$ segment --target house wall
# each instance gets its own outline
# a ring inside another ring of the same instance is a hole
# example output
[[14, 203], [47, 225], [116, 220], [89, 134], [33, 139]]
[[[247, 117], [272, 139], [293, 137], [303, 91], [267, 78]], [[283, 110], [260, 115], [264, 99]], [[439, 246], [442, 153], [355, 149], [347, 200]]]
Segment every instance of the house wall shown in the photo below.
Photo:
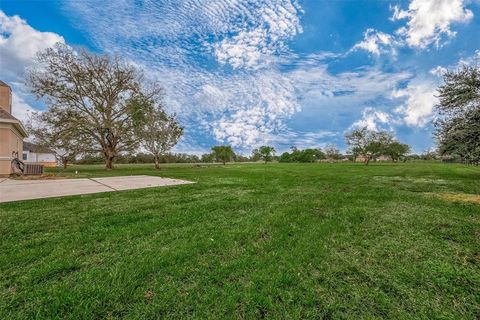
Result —
[[54, 154], [48, 153], [38, 153], [27, 151], [22, 151], [24, 152], [22, 153], [26, 155], [26, 158], [24, 162], [29, 163], [35, 163], [42, 164], [47, 167], [53, 167], [57, 166], [57, 161]]
[[56, 163], [56, 159], [54, 155], [49, 153], [37, 153], [37, 162], [43, 162]]
[[23, 147], [23, 140], [22, 136], [15, 128], [12, 124], [4, 123], [0, 123], [0, 175], [9, 175], [11, 172], [11, 160], [13, 159], [12, 154], [14, 152], [18, 152], [20, 158], [22, 153]]
[[0, 108], [4, 109], [5, 110], [10, 114], [11, 114], [11, 101], [12, 103], [11, 89], [8, 87], [4, 86], [0, 86]]
[[378, 161], [389, 161], [392, 159], [388, 156], [382, 155], [378, 157], [377, 160]]

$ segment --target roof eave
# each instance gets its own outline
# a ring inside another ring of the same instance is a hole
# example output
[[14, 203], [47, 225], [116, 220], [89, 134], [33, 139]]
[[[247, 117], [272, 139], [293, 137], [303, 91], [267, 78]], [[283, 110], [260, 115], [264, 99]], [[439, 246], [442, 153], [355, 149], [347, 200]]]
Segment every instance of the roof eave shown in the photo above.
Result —
[[0, 122], [9, 123], [15, 126], [16, 128], [24, 138], [28, 137], [28, 134], [25, 128], [19, 120], [9, 119], [2, 119], [4, 118], [0, 119]]

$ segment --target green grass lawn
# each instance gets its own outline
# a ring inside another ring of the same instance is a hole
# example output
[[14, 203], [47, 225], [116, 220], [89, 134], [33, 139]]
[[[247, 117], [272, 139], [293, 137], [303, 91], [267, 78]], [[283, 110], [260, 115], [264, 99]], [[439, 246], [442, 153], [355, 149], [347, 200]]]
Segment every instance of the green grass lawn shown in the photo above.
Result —
[[0, 204], [0, 319], [210, 318], [333, 319], [385, 318], [392, 319], [472, 319], [480, 317], [480, 204], [474, 195], [480, 195], [480, 168], [438, 163], [374, 164], [367, 166], [351, 164], [239, 164], [220, 166], [168, 165], [158, 172], [145, 165], [120, 166], [114, 171], [104, 171], [101, 166], [79, 166], [69, 168], [66, 174], [71, 175], [78, 169], [80, 177], [148, 174], [196, 181], [196, 184]]

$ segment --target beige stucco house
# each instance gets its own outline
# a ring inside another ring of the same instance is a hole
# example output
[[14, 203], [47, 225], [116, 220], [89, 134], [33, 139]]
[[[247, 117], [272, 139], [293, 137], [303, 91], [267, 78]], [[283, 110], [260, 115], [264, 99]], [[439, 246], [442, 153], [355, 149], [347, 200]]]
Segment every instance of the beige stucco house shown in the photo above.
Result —
[[12, 173], [12, 167], [11, 162], [13, 158], [18, 157], [21, 159], [23, 151], [23, 139], [27, 137], [27, 133], [21, 122], [19, 120], [12, 116], [12, 94], [11, 89], [7, 84], [0, 80], [0, 175], [8, 175]]

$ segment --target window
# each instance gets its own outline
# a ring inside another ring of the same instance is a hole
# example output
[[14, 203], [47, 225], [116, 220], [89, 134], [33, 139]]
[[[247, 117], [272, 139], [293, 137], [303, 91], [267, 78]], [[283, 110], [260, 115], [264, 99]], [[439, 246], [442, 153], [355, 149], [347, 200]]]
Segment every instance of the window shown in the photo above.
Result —
[[27, 153], [23, 153], [22, 159], [25, 160], [27, 160]]

